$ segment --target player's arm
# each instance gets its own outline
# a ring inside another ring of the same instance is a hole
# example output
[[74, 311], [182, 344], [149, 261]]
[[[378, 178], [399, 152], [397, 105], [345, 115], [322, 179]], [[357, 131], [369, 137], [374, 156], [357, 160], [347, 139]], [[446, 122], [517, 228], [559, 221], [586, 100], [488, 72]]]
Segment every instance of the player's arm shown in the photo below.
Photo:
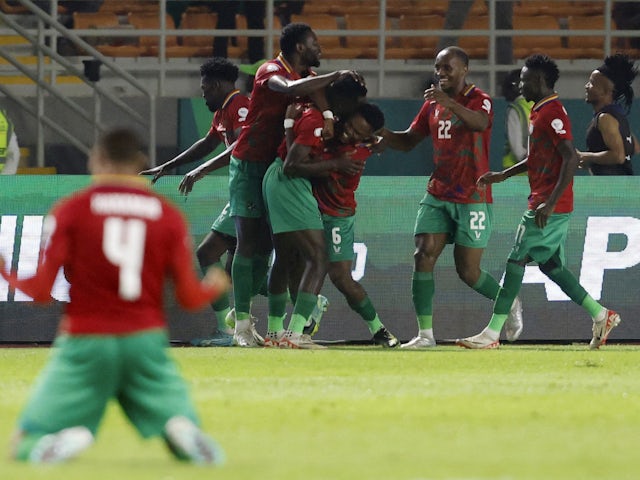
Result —
[[511, 177], [523, 173], [527, 172], [527, 158], [510, 167], [499, 172], [491, 171], [485, 173], [478, 178], [477, 183], [478, 187], [483, 187], [492, 184], [502, 182]]
[[612, 115], [606, 114], [602, 114], [598, 119], [597, 127], [601, 134], [607, 150], [599, 152], [579, 152], [579, 167], [587, 167], [592, 164], [605, 165], [610, 165], [623, 164], [626, 158], [623, 139], [619, 131], [619, 123]]
[[435, 101], [444, 107], [450, 110], [464, 123], [466, 127], [474, 131], [483, 131], [487, 129], [490, 123], [489, 114], [492, 106], [490, 100], [484, 98], [482, 108], [475, 110], [467, 108], [456, 101], [437, 86], [433, 85], [423, 93], [426, 101]]
[[280, 75], [274, 75], [268, 79], [268, 85], [271, 90], [291, 96], [309, 96], [314, 92], [327, 86], [332, 82], [344, 74], [350, 74], [350, 71], [335, 71], [327, 74], [307, 77], [295, 80], [288, 79]]
[[215, 133], [210, 131], [206, 136], [197, 141], [187, 149], [172, 159], [156, 167], [140, 172], [143, 175], [153, 175], [152, 182], [153, 184], [160, 178], [179, 166], [199, 160], [214, 151], [220, 143], [220, 139]]
[[386, 128], [383, 128], [380, 141], [375, 144], [374, 151], [379, 152], [387, 148], [403, 151], [410, 151], [427, 136], [422, 133], [423, 132], [409, 128], [403, 131], [393, 131]]
[[230, 145], [223, 151], [216, 156], [200, 165], [184, 175], [177, 189], [184, 195], [188, 195], [192, 190], [195, 183], [199, 180], [203, 178], [209, 173], [229, 165], [230, 163], [231, 153], [236, 144], [237, 141]]
[[555, 207], [562, 194], [571, 182], [573, 178], [579, 161], [577, 153], [573, 144], [570, 140], [562, 139], [556, 147], [562, 158], [562, 164], [559, 176], [555, 186], [548, 199], [536, 208], [535, 217], [536, 224], [541, 228], [545, 226], [550, 215], [552, 214]]
[[283, 173], [291, 177], [320, 177], [327, 176], [333, 171], [349, 175], [353, 175], [361, 171], [364, 167], [364, 163], [359, 161], [353, 160], [348, 153], [342, 154], [338, 157], [326, 160], [316, 161], [310, 155], [311, 151], [311, 147], [294, 142], [288, 152], [283, 167]]

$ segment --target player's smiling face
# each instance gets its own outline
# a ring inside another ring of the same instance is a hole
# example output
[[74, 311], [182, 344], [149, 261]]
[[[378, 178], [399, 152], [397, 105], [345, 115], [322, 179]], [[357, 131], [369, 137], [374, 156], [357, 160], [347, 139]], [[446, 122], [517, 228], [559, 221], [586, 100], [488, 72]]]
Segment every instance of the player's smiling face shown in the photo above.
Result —
[[600, 102], [607, 94], [611, 92], [613, 85], [611, 81], [598, 70], [594, 70], [591, 74], [588, 81], [585, 85], [585, 98], [586, 102], [592, 104]]
[[440, 88], [447, 93], [454, 93], [464, 85], [465, 79], [468, 69], [463, 60], [449, 50], [445, 49], [438, 54], [435, 64], [435, 74], [438, 79]]

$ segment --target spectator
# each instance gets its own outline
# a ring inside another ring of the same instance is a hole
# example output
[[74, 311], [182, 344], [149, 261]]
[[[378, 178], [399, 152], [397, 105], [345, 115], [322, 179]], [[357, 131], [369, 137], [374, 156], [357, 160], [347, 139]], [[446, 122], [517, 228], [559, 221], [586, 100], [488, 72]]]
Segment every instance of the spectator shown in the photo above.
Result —
[[278, 17], [280, 21], [282, 28], [290, 23], [291, 23], [291, 15], [298, 15], [302, 13], [305, 1], [301, 0], [286, 0], [284, 1], [277, 1], [274, 5], [275, 13]]
[[5, 175], [16, 174], [20, 158], [20, 151], [17, 136], [15, 132], [13, 123], [9, 118], [5, 110], [0, 107], [0, 174]]
[[[266, 5], [265, 1], [259, 0], [249, 0], [241, 3], [247, 23], [247, 29], [265, 29], [264, 18], [265, 20]], [[236, 14], [239, 13], [237, 6], [238, 2], [231, 0], [213, 2], [213, 9], [218, 13], [217, 29], [236, 29]], [[260, 36], [256, 37], [250, 36], [248, 39], [248, 61], [252, 64], [264, 59], [264, 37]], [[213, 52], [213, 57], [227, 57], [227, 49], [229, 41], [229, 37], [216, 36], [214, 39]], [[235, 42], [234, 38], [231, 42]]]
[[585, 86], [587, 103], [591, 105], [594, 111], [594, 117], [587, 128], [586, 143], [588, 152], [578, 152], [580, 168], [588, 168], [592, 175], [634, 175], [630, 157], [639, 150], [637, 139], [631, 132], [627, 116], [633, 101], [634, 94], [632, 84], [638, 73], [633, 61], [627, 55], [615, 54], [605, 58], [604, 63], [591, 73], [588, 81]]
[[[618, 29], [623, 30], [640, 30], [640, 2], [614, 2], [612, 10], [612, 17]], [[629, 46], [636, 49], [640, 48], [640, 37], [629, 37]]]
[[508, 102], [505, 118], [505, 125], [506, 139], [503, 159], [502, 163], [504, 169], [523, 161], [527, 154], [529, 130], [529, 117], [533, 103], [526, 100], [522, 95], [519, 88], [520, 76], [520, 69], [516, 69], [509, 72], [502, 82], [502, 94]]

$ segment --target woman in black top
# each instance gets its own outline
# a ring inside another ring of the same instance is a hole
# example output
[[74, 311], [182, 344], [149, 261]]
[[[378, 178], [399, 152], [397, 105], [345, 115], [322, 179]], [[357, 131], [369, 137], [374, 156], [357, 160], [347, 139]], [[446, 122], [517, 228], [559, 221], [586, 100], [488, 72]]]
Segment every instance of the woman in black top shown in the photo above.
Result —
[[631, 132], [627, 116], [633, 100], [634, 93], [631, 85], [638, 72], [633, 61], [623, 54], [615, 54], [605, 58], [604, 64], [592, 72], [586, 85], [586, 102], [593, 106], [594, 116], [588, 127], [586, 136], [587, 152], [578, 152], [581, 168], [588, 168], [592, 175], [633, 175], [631, 155], [640, 152], [640, 144]]

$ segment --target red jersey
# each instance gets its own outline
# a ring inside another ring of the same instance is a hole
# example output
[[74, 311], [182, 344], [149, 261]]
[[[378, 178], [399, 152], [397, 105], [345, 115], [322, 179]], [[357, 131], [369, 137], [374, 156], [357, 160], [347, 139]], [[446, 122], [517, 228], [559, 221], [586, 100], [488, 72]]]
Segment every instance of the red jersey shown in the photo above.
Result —
[[194, 269], [190, 238], [181, 213], [164, 199], [136, 180], [125, 183], [120, 179], [115, 183], [97, 183], [57, 203], [45, 221], [45, 235], [47, 239], [36, 274], [32, 278], [18, 280], [15, 273], [10, 275], [1, 272], [12, 286], [33, 297], [36, 302], [51, 301], [50, 291], [60, 267], [64, 267], [65, 274], [70, 284], [70, 298], [60, 330], [72, 334], [123, 334], [166, 327], [163, 306], [163, 288], [166, 279], [172, 280], [178, 302], [186, 308], [197, 308], [203, 306], [219, 293], [199, 281]]
[[[355, 215], [357, 204], [355, 197], [355, 192], [357, 189], [363, 172], [361, 171], [354, 175], [347, 175], [339, 172], [331, 171], [328, 177], [318, 178], [314, 178], [312, 183], [314, 196], [316, 197], [320, 211], [324, 214], [335, 217], [346, 217]], [[359, 145], [340, 145], [336, 148], [325, 149], [322, 155], [322, 159], [330, 159], [335, 157], [344, 152], [351, 152], [351, 158], [364, 164], [372, 153], [369, 147]]]
[[487, 128], [481, 132], [471, 130], [453, 113], [436, 102], [425, 103], [411, 124], [410, 129], [432, 137], [434, 153], [434, 170], [430, 178], [427, 189], [430, 194], [439, 199], [457, 203], [492, 203], [491, 188], [479, 189], [476, 185], [477, 179], [489, 170], [489, 147], [493, 117], [492, 100], [487, 94], [473, 85], [468, 85], [454, 100], [468, 109], [478, 111], [483, 110], [490, 116]]
[[280, 52], [277, 58], [263, 64], [256, 73], [246, 122], [243, 126], [237, 144], [232, 153], [234, 157], [244, 161], [271, 163], [276, 156], [278, 148], [284, 136], [283, 123], [287, 107], [295, 97], [277, 92], [269, 88], [268, 83], [269, 79], [274, 76], [281, 76], [289, 80], [297, 80], [302, 78], [288, 63]]
[[248, 114], [249, 98], [236, 89], [228, 94], [220, 109], [215, 112], [212, 121], [208, 136], [213, 135], [217, 136], [222, 143], [227, 147], [233, 143], [236, 139], [236, 130], [240, 129], [245, 123]]
[[[319, 159], [324, 149], [324, 145], [322, 135], [322, 130], [324, 125], [324, 121], [321, 112], [315, 108], [311, 107], [305, 109], [299, 118], [295, 121], [293, 129], [294, 133], [295, 143], [306, 146], [311, 148], [310, 156]], [[278, 157], [285, 161], [288, 150], [286, 144], [286, 140], [282, 140], [278, 149]]]
[[[533, 106], [530, 116], [530, 124], [529, 149], [527, 163], [528, 174], [531, 193], [529, 197], [529, 208], [534, 211], [538, 205], [546, 201], [554, 189], [559, 178], [563, 160], [556, 146], [562, 141], [573, 139], [570, 121], [567, 113], [556, 93], [539, 101]], [[561, 195], [553, 213], [567, 213], [573, 211], [573, 179]]]

